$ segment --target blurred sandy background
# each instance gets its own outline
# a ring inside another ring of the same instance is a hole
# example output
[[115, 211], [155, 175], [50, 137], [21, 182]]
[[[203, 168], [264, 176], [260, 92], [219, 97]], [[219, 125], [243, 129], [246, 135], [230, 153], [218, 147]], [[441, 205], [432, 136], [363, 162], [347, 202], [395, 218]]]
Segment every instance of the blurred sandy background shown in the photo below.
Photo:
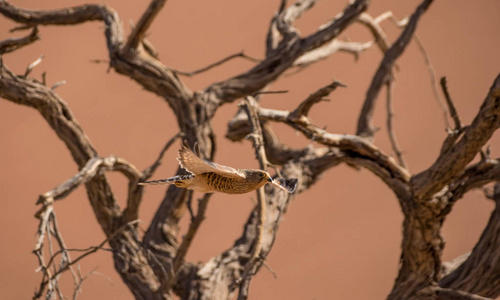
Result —
[[[265, 268], [259, 272], [251, 286], [251, 299], [383, 299], [390, 291], [397, 273], [400, 250], [402, 216], [396, 199], [380, 180], [370, 173], [341, 166], [331, 170], [309, 191], [296, 197], [284, 219], [273, 250], [267, 262], [277, 275], [277, 280]], [[40, 27], [41, 41], [4, 57], [4, 63], [15, 73], [23, 73], [27, 65], [43, 54], [45, 58], [31, 75], [39, 78], [46, 71], [48, 85], [67, 80], [56, 91], [68, 104], [101, 156], [113, 154], [123, 157], [142, 169], [152, 164], [164, 143], [178, 131], [173, 115], [163, 100], [144, 90], [132, 80], [108, 70], [107, 63], [95, 64], [90, 60], [107, 58], [102, 23], [90, 22], [82, 25], [59, 27]], [[3, 299], [26, 299], [31, 297], [40, 280], [36, 258], [31, 252], [34, 246], [37, 221], [33, 216], [37, 197], [74, 175], [77, 169], [66, 148], [35, 110], [0, 99], [0, 183], [2, 216], [0, 220], [0, 289]], [[198, 1], [168, 1], [150, 29], [148, 39], [159, 49], [161, 62], [177, 70], [192, 71], [239, 51], [258, 58], [263, 56], [267, 26], [280, 1], [232, 1], [228, 0]], [[437, 76], [447, 76], [450, 91], [463, 122], [468, 124], [476, 113], [500, 68], [499, 1], [435, 1], [421, 20], [417, 32], [431, 57]], [[316, 125], [335, 133], [353, 133], [366, 90], [382, 56], [375, 46], [361, 55], [356, 63], [350, 54], [340, 53], [294, 76], [284, 78], [272, 86], [272, 90], [289, 90], [289, 94], [265, 96], [260, 104], [265, 107], [291, 110], [310, 93], [337, 78], [349, 87], [335, 91], [330, 97], [331, 101], [317, 104], [309, 114]], [[394, 100], [396, 134], [413, 174], [427, 168], [436, 157], [445, 135], [442, 113], [432, 94], [429, 76], [423, 58], [413, 42], [398, 62]], [[190, 261], [205, 261], [232, 245], [253, 206], [253, 194], [237, 196], [218, 195], [212, 198], [207, 217], [188, 255]], [[493, 205], [482, 197], [482, 192], [473, 191], [457, 204], [444, 226], [445, 246], [444, 260], [452, 259], [471, 249], [486, 223]], [[100, 243], [105, 238], [92, 213], [84, 189], [80, 188], [67, 198], [56, 203], [55, 210], [67, 245], [72, 248], [83, 248]], [[81, 261], [82, 274], [95, 270], [104, 276], [94, 275], [84, 282], [82, 299], [133, 299], [131, 294], [114, 270], [110, 252], [100, 252]], [[218, 140], [217, 162], [237, 167], [257, 167], [249, 141], [232, 145], [224, 138], [227, 122], [237, 109], [237, 102], [219, 109], [213, 124]], [[320, 1], [296, 24], [303, 34], [308, 34], [342, 10], [347, 1]], [[196, 90], [249, 69], [253, 64], [243, 60], [235, 60], [193, 78], [183, 78], [191, 89]], [[136, 23], [149, 2], [108, 0], [107, 4], [118, 11], [128, 34], [131, 21]], [[373, 17], [390, 9], [399, 18], [411, 14], [420, 1], [373, 1], [368, 11]], [[146, 229], [164, 193], [164, 187], [147, 187], [140, 215], [142, 228]], [[376, 136], [376, 145], [391, 153], [385, 128], [385, 101], [382, 93], [376, 108], [375, 122], [381, 129]], [[19, 6], [34, 9], [59, 8], [81, 4], [86, 1], [46, 1], [24, 0], [13, 2]], [[275, 125], [282, 140], [295, 147], [304, 147], [311, 142], [284, 125]], [[176, 144], [168, 153], [155, 178], [172, 176], [176, 169]], [[356, 41], [367, 41], [372, 38], [365, 28], [355, 25], [341, 36]], [[126, 178], [110, 173], [113, 189], [123, 205], [126, 189]], [[0, 40], [26, 33], [7, 32], [16, 25], [0, 15]], [[383, 26], [392, 42], [401, 31], [388, 21]], [[499, 157], [499, 134], [491, 140], [493, 157]], [[64, 281], [66, 294], [73, 290], [72, 282], [68, 276]]]

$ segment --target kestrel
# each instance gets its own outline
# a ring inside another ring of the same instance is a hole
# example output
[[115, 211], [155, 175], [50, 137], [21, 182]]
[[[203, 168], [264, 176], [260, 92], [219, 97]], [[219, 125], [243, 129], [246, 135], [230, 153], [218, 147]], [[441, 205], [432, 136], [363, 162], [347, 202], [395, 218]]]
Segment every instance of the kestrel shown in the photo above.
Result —
[[205, 193], [221, 192], [231, 194], [243, 194], [257, 189], [269, 183], [278, 187], [292, 194], [296, 187], [297, 179], [273, 179], [268, 172], [262, 170], [252, 169], [235, 169], [230, 167], [217, 164], [201, 158], [191, 151], [185, 142], [179, 151], [177, 159], [181, 167], [192, 174], [184, 175], [178, 175], [165, 179], [137, 183], [141, 185], [156, 185], [175, 184], [175, 186]]

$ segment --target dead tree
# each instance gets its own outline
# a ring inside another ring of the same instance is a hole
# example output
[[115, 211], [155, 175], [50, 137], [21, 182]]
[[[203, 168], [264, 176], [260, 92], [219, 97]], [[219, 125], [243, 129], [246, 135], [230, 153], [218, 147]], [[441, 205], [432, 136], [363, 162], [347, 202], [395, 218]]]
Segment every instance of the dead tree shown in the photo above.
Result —
[[[343, 163], [356, 168], [365, 168], [381, 179], [395, 193], [404, 215], [400, 270], [388, 299], [481, 299], [498, 297], [500, 293], [499, 233], [500, 215], [500, 185], [489, 195], [497, 205], [479, 241], [469, 256], [445, 267], [441, 260], [444, 245], [441, 233], [443, 223], [453, 206], [467, 191], [500, 180], [500, 160], [491, 158], [483, 148], [500, 124], [500, 76], [495, 79], [472, 123], [468, 125], [462, 124], [448, 94], [444, 78], [442, 84], [454, 124], [443, 143], [440, 155], [430, 167], [417, 174], [410, 174], [399, 150], [389, 116], [388, 127], [396, 158], [385, 153], [373, 143], [375, 130], [372, 120], [376, 100], [384, 87], [390, 102], [394, 67], [413, 36], [420, 19], [433, 1], [424, 0], [406, 21], [401, 22], [402, 32], [393, 44], [389, 43], [379, 23], [391, 16], [387, 14], [375, 19], [364, 12], [368, 6], [368, 0], [353, 0], [343, 12], [311, 34], [301, 37], [293, 22], [314, 5], [314, 0], [300, 0], [289, 6], [283, 1], [270, 23], [266, 44], [265, 57], [252, 68], [226, 80], [213, 83], [203, 90], [193, 92], [181, 80], [182, 73], [169, 68], [157, 59], [156, 52], [144, 35], [166, 1], [153, 0], [129, 36], [125, 38], [118, 12], [105, 5], [87, 5], [55, 10], [32, 10], [20, 8], [1, 0], [0, 13], [32, 32], [22, 38], [0, 41], [0, 55], [13, 51], [39, 40], [39, 25], [69, 25], [92, 21], [103, 22], [110, 67], [166, 101], [176, 116], [180, 133], [167, 143], [156, 162], [143, 172], [122, 157], [99, 157], [96, 150], [66, 103], [43, 82], [28, 75], [38, 62], [33, 63], [24, 74], [16, 75], [0, 60], [0, 95], [3, 99], [37, 109], [69, 150], [80, 171], [72, 178], [40, 197], [38, 240], [35, 249], [44, 276], [34, 298], [62, 296], [57, 278], [64, 272], [72, 271], [75, 263], [107, 244], [111, 247], [116, 270], [137, 299], [170, 299], [174, 293], [184, 299], [227, 299], [237, 291], [240, 299], [246, 299], [251, 278], [259, 269], [272, 248], [281, 218], [292, 198], [313, 186], [320, 174]], [[250, 214], [243, 231], [232, 247], [201, 265], [185, 261], [185, 255], [201, 223], [211, 195], [207, 194], [200, 200], [187, 234], [182, 241], [178, 241], [180, 210], [194, 196], [191, 192], [171, 186], [143, 237], [138, 231], [137, 220], [144, 189], [136, 183], [152, 176], [164, 152], [180, 136], [192, 145], [197, 142], [202, 157], [214, 159], [215, 141], [211, 121], [218, 107], [246, 98], [237, 114], [229, 123], [227, 137], [235, 142], [251, 135], [262, 167], [275, 166], [285, 178], [299, 178], [295, 196], [282, 193], [271, 187], [265, 188], [265, 206], [257, 206]], [[314, 125], [308, 117], [309, 109], [343, 84], [337, 81], [314, 92], [297, 107], [286, 111], [261, 107], [258, 101], [268, 86], [287, 71], [312, 64], [338, 51], [345, 51], [358, 55], [373, 44], [339, 41], [339, 34], [356, 21], [362, 24], [372, 33], [376, 45], [385, 54], [366, 94], [355, 135], [331, 133]], [[59, 232], [53, 209], [53, 202], [63, 198], [81, 184], [85, 184], [90, 204], [107, 240], [73, 260]], [[323, 146], [318, 148], [293, 149], [281, 143], [270, 125], [274, 122], [282, 122]], [[121, 172], [129, 181], [126, 208], [119, 207], [104, 173], [111, 170]], [[47, 254], [44, 240], [55, 236], [60, 250]], [[479, 152], [482, 158], [478, 163], [470, 163]], [[78, 286], [85, 279], [74, 275]]]

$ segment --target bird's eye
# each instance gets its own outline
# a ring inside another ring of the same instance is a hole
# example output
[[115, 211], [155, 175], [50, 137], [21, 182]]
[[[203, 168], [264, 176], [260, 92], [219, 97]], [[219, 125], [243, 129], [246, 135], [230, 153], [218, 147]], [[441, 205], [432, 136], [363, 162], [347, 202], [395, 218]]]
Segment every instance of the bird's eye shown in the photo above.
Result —
[[265, 176], [265, 174], [263, 173], [261, 173], [259, 174], [261, 178], [264, 178]]

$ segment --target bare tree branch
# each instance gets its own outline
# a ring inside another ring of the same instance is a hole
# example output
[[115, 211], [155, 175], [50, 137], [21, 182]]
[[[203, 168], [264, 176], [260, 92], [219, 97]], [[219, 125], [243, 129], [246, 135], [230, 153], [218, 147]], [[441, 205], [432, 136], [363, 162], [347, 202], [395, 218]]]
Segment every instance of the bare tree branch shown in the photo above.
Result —
[[[326, 146], [338, 148], [339, 150], [348, 153], [352, 158], [366, 160], [362, 166], [366, 167], [385, 182], [394, 190], [397, 195], [403, 195], [408, 192], [405, 184], [409, 182], [410, 176], [407, 170], [397, 164], [393, 158], [384, 153], [374, 145], [359, 137], [351, 135], [342, 135], [329, 133], [313, 125], [308, 118], [303, 117], [298, 120], [291, 120], [289, 117], [289, 112], [271, 109], [258, 108], [257, 111], [261, 120], [269, 120], [277, 122], [282, 122], [301, 132], [307, 137]], [[243, 115], [239, 115], [231, 121], [231, 127], [240, 128], [240, 134], [246, 131], [241, 131], [241, 123], [249, 122]]]
[[[256, 191], [258, 203], [258, 218], [256, 238], [248, 261], [241, 276], [241, 283], [239, 291], [238, 300], [243, 300], [247, 299], [250, 282], [254, 272], [259, 268], [259, 257], [263, 247], [264, 231], [266, 212], [266, 200], [263, 186]], [[266, 170], [269, 165], [264, 148], [264, 143], [260, 121], [256, 112], [257, 102], [251, 97], [246, 97], [241, 106], [245, 111], [250, 121], [252, 128], [252, 133], [247, 137], [252, 140], [255, 151], [256, 157], [259, 162], [259, 169]]]
[[80, 185], [85, 183], [92, 179], [97, 173], [101, 169], [121, 171], [129, 177], [138, 181], [141, 173], [132, 165], [128, 162], [120, 158], [113, 156], [111, 156], [106, 158], [94, 157], [88, 161], [86, 165], [73, 177], [55, 188], [47, 192], [39, 197], [37, 204], [51, 204], [53, 200], [58, 200], [65, 197]]
[[[439, 95], [438, 88], [435, 71], [428, 54], [419, 36], [415, 32], [414, 39], [420, 52], [421, 52], [423, 57], [430, 76], [432, 90], [435, 99], [438, 104], [443, 112], [443, 119], [445, 126], [445, 128], [449, 128], [448, 115], [448, 111], [443, 101]], [[408, 23], [408, 18], [406, 17], [401, 20], [397, 20], [394, 16], [392, 12], [389, 11], [382, 14], [374, 20], [378, 24], [387, 19], [390, 19], [395, 25], [399, 27], [405, 27]]]
[[161, 151], [158, 157], [152, 165], [145, 169], [142, 173], [143, 174], [140, 179], [140, 181], [145, 181], [151, 177], [159, 166], [161, 165], [163, 157], [165, 153], [173, 144], [177, 139], [184, 136], [184, 133], [180, 132], [174, 136], [170, 139], [167, 142]]
[[[60, 267], [57, 271], [44, 281], [42, 282], [42, 286], [47, 285], [50, 280], [52, 280], [75, 264], [79, 261], [91, 254], [101, 249], [104, 245], [104, 244], [108, 242], [123, 231], [129, 226], [136, 224], [140, 220], [135, 220], [125, 224], [116, 231], [114, 232], [106, 239], [97, 246], [93, 247], [89, 250], [72, 261], [65, 264]], [[66, 249], [62, 249], [61, 254], [68, 250]], [[53, 261], [54, 255], [50, 261], [51, 262]], [[50, 262], [46, 267], [50, 267]]]
[[[465, 262], [448, 275], [441, 280], [438, 284], [442, 287], [460, 290], [486, 297], [497, 298], [500, 294], [500, 258], [498, 250], [500, 238], [500, 231], [498, 225], [500, 221], [500, 184], [496, 183], [495, 187], [494, 198], [496, 206], [478, 242]], [[486, 264], [488, 268], [483, 268]]]
[[461, 122], [458, 114], [448, 90], [446, 77], [442, 77], [440, 80], [440, 84], [447, 103], [450, 114], [450, 115], [454, 121], [455, 125], [455, 130], [461, 130], [463, 126]]
[[38, 35], [38, 28], [34, 25], [30, 34], [24, 37], [18, 38], [14, 38], [6, 39], [2, 41], [0, 41], [0, 55], [6, 53], [12, 52], [22, 47], [30, 44], [34, 42], [40, 38]]
[[453, 145], [446, 153], [446, 155], [442, 155], [426, 170], [414, 176], [412, 180], [416, 197], [423, 200], [428, 198], [440, 190], [461, 172], [480, 150], [483, 145], [489, 140], [493, 133], [500, 126], [500, 74], [495, 80], [477, 115], [470, 126], [466, 129], [463, 135], [458, 142]]
[[[142, 52], [137, 53], [133, 53], [123, 50], [124, 41], [122, 24], [117, 13], [106, 5], [84, 5], [63, 9], [40, 11], [23, 9], [16, 7], [5, 1], [0, 1], [0, 12], [15, 21], [29, 25], [69, 25], [98, 20], [103, 21], [105, 25], [105, 32], [110, 58], [110, 64], [118, 72], [128, 76], [135, 80], [146, 89], [155, 93], [165, 98], [174, 111], [178, 111], [180, 109], [178, 101], [184, 100], [190, 97], [192, 92], [186, 88], [182, 82], [176, 77], [172, 71], [153, 58], [148, 55], [147, 58], [142, 57]], [[147, 10], [142, 19], [144, 21], [136, 27], [132, 36], [134, 40], [142, 36], [144, 32], [150, 24], [149, 18], [152, 18], [157, 12]], [[154, 9], [160, 9], [152, 3]]]
[[280, 8], [280, 12], [276, 24], [276, 28], [281, 35], [283, 40], [280, 44], [288, 40], [293, 39], [292, 36], [298, 35], [298, 31], [294, 28], [293, 24], [296, 19], [300, 18], [303, 13], [309, 9], [315, 4], [316, 0], [298, 0], [292, 5], [287, 8], [283, 9], [283, 2]]
[[182, 242], [177, 251], [173, 264], [173, 271], [175, 275], [171, 277], [172, 279], [169, 284], [172, 285], [176, 283], [177, 275], [181, 266], [184, 262], [185, 257], [194, 238], [202, 222], [205, 218], [205, 213], [208, 206], [209, 200], [212, 194], [206, 193], [198, 202], [198, 210], [196, 215], [192, 221], [189, 226], [188, 231], [183, 238]]
[[[298, 178], [297, 194], [306, 190], [317, 181], [323, 172], [343, 162], [357, 169], [364, 167], [383, 180], [396, 194], [404, 215], [401, 267], [389, 299], [481, 299], [498, 296], [499, 261], [497, 257], [497, 208], [473, 252], [461, 265], [457, 263], [445, 273], [441, 260], [444, 241], [440, 235], [443, 222], [455, 203], [469, 190], [500, 179], [500, 160], [493, 160], [485, 153], [478, 164], [469, 165], [500, 124], [500, 75], [496, 80], [472, 125], [464, 129], [450, 100], [450, 111], [455, 123], [455, 132], [448, 137], [436, 162], [428, 169], [412, 177], [406, 167], [396, 139], [392, 122], [392, 69], [415, 33], [417, 23], [433, 0], [424, 0], [411, 17], [397, 24], [407, 26], [391, 47], [379, 23], [393, 14], [385, 13], [375, 19], [364, 13], [368, 5], [368, 0], [351, 1], [342, 13], [310, 35], [301, 37], [294, 21], [314, 5], [315, 0], [300, 0], [288, 7], [283, 0], [271, 22], [266, 43], [266, 58], [249, 70], [224, 81], [214, 83], [202, 91], [192, 93], [177, 76], [176, 72], [161, 63], [156, 52], [144, 37], [166, 0], [153, 0], [126, 41], [123, 37], [123, 28], [117, 13], [106, 5], [83, 5], [70, 8], [42, 11], [22, 9], [0, 0], [0, 13], [28, 28], [38, 25], [70, 25], [96, 20], [104, 23], [110, 67], [136, 81], [146, 89], [159, 95], [169, 104], [176, 116], [180, 132], [166, 144], [154, 163], [142, 173], [129, 162], [113, 156], [101, 158], [63, 100], [42, 82], [28, 77], [30, 71], [40, 60], [29, 68], [24, 76], [16, 76], [0, 61], [0, 95], [10, 101], [37, 109], [68, 148], [80, 171], [74, 177], [39, 197], [43, 207], [37, 214], [40, 219], [35, 250], [43, 275], [36, 297], [65, 297], [58, 281], [64, 271], [72, 271], [75, 284], [75, 298], [85, 277], [71, 269], [75, 263], [109, 243], [117, 271], [137, 299], [170, 299], [173, 291], [183, 299], [226, 299], [231, 297], [240, 282], [239, 299], [247, 299], [251, 277], [260, 269], [273, 246], [282, 217], [294, 195], [286, 194], [270, 186], [258, 192], [259, 205], [249, 215], [242, 234], [232, 247], [203, 264], [194, 264], [184, 260], [203, 219], [211, 197], [207, 193], [199, 202], [198, 209], [182, 242], [178, 243], [179, 223], [185, 211], [184, 206], [194, 193], [171, 186], [141, 241], [136, 222], [143, 193], [137, 182], [151, 176], [160, 164], [165, 152], [181, 134], [191, 144], [198, 143], [201, 157], [213, 160], [217, 148], [211, 121], [218, 107], [245, 96], [262, 94], [267, 86], [295, 66], [306, 66], [341, 50], [357, 55], [373, 44], [338, 41], [339, 34], [356, 21], [368, 27], [378, 46], [385, 54], [368, 90], [358, 123], [357, 136], [335, 134], [316, 127], [307, 116], [311, 108], [342, 83], [336, 81], [313, 93], [293, 111], [261, 108], [255, 100], [246, 99], [247, 115], [243, 108], [230, 123], [228, 135], [232, 140], [240, 140], [251, 133], [262, 170], [272, 166], [284, 176]], [[53, 212], [53, 202], [67, 195], [78, 186], [85, 183], [93, 210], [107, 238], [100, 246], [89, 248], [74, 261], [69, 258], [70, 249], [64, 243]], [[372, 118], [376, 98], [383, 84], [387, 85], [387, 126], [393, 149], [400, 163], [371, 143], [374, 133]], [[293, 149], [281, 143], [271, 127], [271, 121], [284, 123], [325, 147], [314, 148], [311, 144], [303, 149]], [[128, 178], [127, 208], [120, 210], [103, 171], [119, 171]], [[0, 54], [17, 49], [34, 41], [38, 37], [36, 26], [29, 36], [0, 42]], [[242, 53], [238, 53], [192, 73], [202, 72], [236, 57], [247, 57]], [[432, 71], [431, 63], [424, 50], [424, 58]], [[178, 168], [179, 175], [187, 171]], [[485, 273], [484, 266], [492, 266]]]
[[[51, 89], [37, 81], [29, 78], [24, 79], [15, 75], [3, 65], [0, 68], [0, 95], [6, 99], [16, 103], [30, 106], [38, 110], [54, 130], [61, 140], [65, 143], [79, 167], [83, 168], [87, 161], [96, 156], [96, 151], [88, 138], [81, 128], [64, 101], [57, 96]], [[112, 229], [110, 219], [120, 214], [114, 198], [107, 181], [101, 174], [94, 177], [91, 181], [87, 182], [87, 187], [94, 187], [102, 192], [91, 194], [91, 202], [99, 215], [102, 222], [103, 230], [109, 234]]]
[[385, 54], [390, 47], [390, 44], [383, 30], [380, 26], [378, 22], [372, 18], [369, 14], [365, 13], [363, 13], [358, 16], [357, 22], [368, 27], [375, 39], [375, 41], [382, 52], [383, 53]]
[[335, 39], [323, 46], [308, 52], [300, 57], [295, 61], [293, 65], [300, 68], [303, 68], [312, 64], [320, 60], [327, 58], [338, 51], [343, 52], [349, 53], [354, 55], [355, 60], [357, 60], [362, 52], [370, 48], [374, 43], [371, 41], [363, 43], [343, 41], [339, 41], [338, 39]]
[[[294, 30], [286, 29], [290, 34], [287, 34], [272, 53], [267, 58], [250, 70], [227, 80], [213, 84], [204, 90], [204, 97], [217, 105], [221, 105], [225, 103], [232, 102], [239, 98], [249, 95], [251, 95], [260, 90], [279, 77], [285, 71], [293, 65], [294, 61], [306, 53], [322, 46], [334, 39], [367, 8], [367, 0], [357, 0], [346, 8], [343, 14], [335, 20], [328, 26], [319, 30], [315, 33], [303, 38], [299, 38], [296, 34], [291, 34]], [[286, 17], [285, 20], [278, 21], [282, 29], [291, 24], [304, 10], [308, 8], [312, 1], [299, 1], [300, 3], [297, 8], [293, 7], [289, 7], [293, 10], [287, 13], [287, 9], [280, 14], [281, 18]]]
[[27, 77], [35, 67], [39, 65], [42, 61], [44, 57], [44, 55], [40, 55], [40, 57], [28, 65], [28, 66], [23, 76], [23, 77]]
[[154, 19], [163, 7], [167, 0], [153, 0], [150, 4], [145, 12], [137, 24], [133, 29], [124, 47], [123, 51], [126, 53], [133, 49], [135, 50], [143, 39], [146, 32], [152, 23]]
[[392, 106], [392, 97], [393, 81], [389, 80], [386, 84], [386, 90], [387, 96], [386, 100], [387, 120], [387, 129], [390, 142], [399, 164], [403, 167], [407, 168], [403, 155], [400, 148], [395, 134], [392, 120], [394, 114]]
[[266, 57], [267, 57], [271, 56], [273, 52], [276, 48], [277, 47], [279, 42], [280, 34], [277, 27], [278, 18], [280, 18], [283, 11], [284, 11], [286, 4], [287, 0], [281, 0], [280, 3], [280, 7], [271, 20], [271, 21], [266, 38]]
[[291, 113], [289, 114], [288, 118], [293, 121], [294, 120], [298, 120], [303, 117], [307, 117], [308, 114], [313, 105], [321, 101], [333, 91], [338, 87], [347, 87], [339, 81], [334, 80], [331, 84], [318, 90], [310, 95]]
[[436, 76], [434, 69], [429, 56], [421, 40], [417, 34], [415, 34], [414, 39], [420, 52], [422, 53], [424, 60], [430, 76], [431, 84], [432, 89], [434, 97], [441, 109], [443, 114], [443, 120], [446, 128], [450, 127], [448, 119], [448, 111], [440, 96], [439, 95], [437, 83]]
[[357, 135], [367, 138], [372, 139], [376, 130], [372, 124], [372, 117], [377, 96], [382, 86], [392, 74], [392, 69], [396, 61], [403, 52], [409, 43], [416, 29], [417, 24], [420, 18], [430, 5], [433, 0], [425, 0], [419, 5], [405, 28], [397, 40], [387, 51], [382, 61], [373, 78], [373, 80], [367, 92], [363, 107], [358, 120]]
[[[459, 199], [466, 193], [471, 190], [475, 188], [479, 188], [491, 182], [500, 181], [500, 159], [488, 159], [467, 167], [461, 175], [456, 179], [451, 182], [449, 186], [449, 190], [453, 196], [450, 200], [451, 204], [452, 204]], [[451, 212], [451, 206], [450, 209]]]
[[190, 77], [204, 72], [209, 70], [233, 59], [236, 58], [240, 57], [253, 62], [260, 62], [260, 60], [254, 58], [247, 55], [242, 51], [241, 52], [233, 54], [207, 66], [194, 71], [189, 72], [185, 72], [173, 69], [172, 70], [177, 74]]

